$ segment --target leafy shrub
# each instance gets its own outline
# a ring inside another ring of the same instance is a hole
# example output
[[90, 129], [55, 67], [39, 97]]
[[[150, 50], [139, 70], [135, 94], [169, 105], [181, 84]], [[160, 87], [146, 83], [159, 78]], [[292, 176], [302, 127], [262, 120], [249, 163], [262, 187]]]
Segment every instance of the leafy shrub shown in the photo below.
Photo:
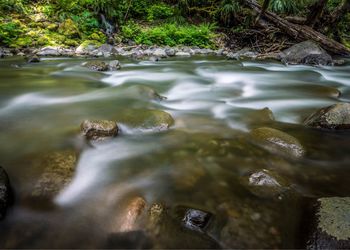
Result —
[[207, 24], [202, 24], [198, 26], [194, 25], [187, 25], [165, 24], [160, 25], [146, 28], [142, 28], [137, 24], [133, 23], [129, 23], [122, 27], [122, 32], [124, 37], [129, 39], [133, 39], [137, 44], [155, 45], [166, 45], [170, 46], [183, 45], [191, 46], [208, 47], [212, 47], [213, 43], [212, 41], [214, 37], [213, 30], [214, 26]]
[[306, 0], [292, 0], [294, 1], [288, 0], [272, 0], [270, 4], [270, 7], [272, 11], [277, 13], [294, 14], [300, 12], [305, 6], [307, 2]]
[[159, 4], [152, 5], [151, 7], [147, 9], [147, 20], [150, 21], [156, 20], [159, 19], [165, 19], [170, 17], [174, 15], [174, 11], [173, 8], [163, 3], [159, 3]]
[[22, 34], [23, 31], [22, 30], [19, 23], [17, 22], [12, 21], [12, 20], [7, 22], [3, 20], [0, 20], [0, 44], [9, 45]]
[[26, 11], [26, 7], [25, 7], [28, 1], [20, 0], [0, 0], [0, 11], [15, 11], [21, 13], [25, 13]]

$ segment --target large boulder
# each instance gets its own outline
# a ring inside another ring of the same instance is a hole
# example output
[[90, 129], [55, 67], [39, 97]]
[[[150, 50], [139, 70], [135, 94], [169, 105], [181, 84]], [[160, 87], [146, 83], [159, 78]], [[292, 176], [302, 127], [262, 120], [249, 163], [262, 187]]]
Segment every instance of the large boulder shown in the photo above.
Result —
[[103, 120], [85, 120], [81, 125], [81, 131], [86, 138], [90, 140], [99, 140], [107, 138], [114, 137], [118, 135], [119, 129], [117, 123], [113, 121]]
[[6, 211], [10, 201], [10, 185], [8, 176], [4, 169], [0, 166], [0, 219], [3, 219], [6, 213]]
[[330, 197], [328, 198], [322, 198], [318, 199], [317, 204], [317, 210], [315, 214], [312, 227], [309, 237], [306, 244], [306, 249], [350, 249], [350, 197]]
[[317, 65], [333, 65], [332, 57], [323, 49], [317, 44], [312, 41], [305, 41], [300, 43], [296, 44], [280, 53], [279, 56], [282, 62], [286, 64], [296, 64]]
[[64, 188], [70, 183], [73, 177], [76, 164], [77, 160], [77, 155], [75, 151], [69, 150], [59, 151], [48, 153], [43, 155], [38, 159], [33, 162], [33, 167], [43, 169], [43, 172], [34, 186], [32, 193], [32, 197], [45, 198], [51, 198], [56, 195]]
[[119, 61], [117, 60], [110, 61], [109, 63], [103, 61], [93, 60], [94, 61], [90, 61], [83, 64], [83, 66], [91, 70], [96, 71], [115, 71], [121, 69], [121, 66]]
[[340, 104], [335, 104], [321, 109], [310, 115], [304, 122], [305, 125], [316, 128], [331, 129], [350, 129], [350, 103], [338, 103]]
[[261, 144], [269, 150], [286, 154], [286, 155], [296, 157], [302, 157], [305, 153], [305, 149], [298, 140], [294, 137], [286, 133], [279, 130], [267, 127], [263, 127], [252, 130], [250, 134], [253, 140]]
[[60, 50], [60, 48], [58, 47], [47, 46], [49, 47], [45, 47], [41, 49], [40, 50], [37, 54], [37, 55], [42, 56], [59, 56], [61, 55]]

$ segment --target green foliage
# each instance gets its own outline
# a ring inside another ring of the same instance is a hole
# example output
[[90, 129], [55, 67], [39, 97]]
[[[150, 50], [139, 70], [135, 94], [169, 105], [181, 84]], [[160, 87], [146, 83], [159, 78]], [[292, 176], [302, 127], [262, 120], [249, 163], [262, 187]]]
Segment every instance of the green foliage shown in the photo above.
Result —
[[10, 11], [15, 11], [19, 13], [25, 13], [26, 11], [26, 4], [28, 4], [28, 1], [20, 0], [0, 0], [0, 11], [5, 11], [3, 12]]
[[174, 15], [174, 11], [173, 8], [163, 3], [153, 4], [150, 8], [147, 9], [147, 19], [148, 21], [152, 21], [160, 19], [165, 19], [173, 16]]
[[220, 5], [217, 11], [218, 14], [217, 15], [219, 20], [223, 22], [225, 25], [232, 23], [232, 22], [235, 18], [235, 17], [241, 10], [242, 9], [240, 3], [236, 0], [223, 0]]
[[9, 45], [11, 44], [13, 40], [17, 39], [22, 33], [22, 31], [19, 22], [9, 21], [4, 20], [0, 20], [0, 44], [5, 45]]
[[138, 44], [155, 45], [166, 45], [170, 46], [183, 45], [191, 46], [208, 47], [212, 47], [214, 35], [213, 30], [215, 27], [212, 25], [206, 24], [202, 24], [198, 26], [194, 25], [184, 25], [168, 24], [168, 23], [157, 26], [149, 27], [142, 27], [135, 23], [129, 23], [126, 25], [122, 26], [122, 33], [124, 37], [130, 39], [134, 40]]
[[86, 10], [81, 13], [76, 15], [71, 15], [71, 19], [77, 24], [80, 30], [84, 33], [89, 35], [90, 34], [94, 33], [98, 29], [100, 25], [99, 22], [90, 11]]
[[295, 14], [301, 11], [306, 5], [307, 1], [305, 0], [292, 0], [294, 1], [288, 0], [271, 0], [270, 7], [270, 8], [273, 12], [280, 13], [291, 14]]

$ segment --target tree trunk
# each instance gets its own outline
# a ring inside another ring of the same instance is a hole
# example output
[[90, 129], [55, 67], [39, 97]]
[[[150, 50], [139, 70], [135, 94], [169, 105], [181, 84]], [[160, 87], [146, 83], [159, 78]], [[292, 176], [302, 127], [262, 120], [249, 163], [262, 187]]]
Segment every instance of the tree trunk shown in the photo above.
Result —
[[323, 13], [323, 11], [328, 1], [329, 0], [321, 0], [317, 1], [311, 6], [310, 11], [305, 24], [311, 27], [315, 27], [314, 26], [318, 21], [321, 17]]
[[269, 6], [270, 2], [270, 0], [264, 0], [262, 7], [262, 9], [258, 16], [257, 17], [255, 21], [256, 24], [260, 19], [262, 15], [263, 16], [265, 12]]
[[[271, 12], [267, 11], [264, 14], [264, 18], [289, 35], [300, 41], [309, 40], [313, 40], [319, 44], [325, 49], [335, 54], [344, 55], [350, 55], [350, 51], [343, 45], [339, 43], [316, 31], [309, 26], [296, 24], [289, 22], [286, 20]], [[260, 5], [254, 0], [245, 0], [246, 5], [259, 13], [262, 11]], [[346, 1], [350, 1], [350, 0], [346, 0]]]

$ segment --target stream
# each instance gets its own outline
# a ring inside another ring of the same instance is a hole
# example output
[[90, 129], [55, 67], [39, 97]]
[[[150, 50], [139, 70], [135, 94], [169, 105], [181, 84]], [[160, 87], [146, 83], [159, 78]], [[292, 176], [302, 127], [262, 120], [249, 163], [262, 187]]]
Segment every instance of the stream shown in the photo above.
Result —
[[[288, 66], [272, 61], [229, 61], [221, 57], [196, 56], [189, 58], [170, 58], [155, 62], [118, 58], [123, 68], [119, 71], [93, 72], [80, 65], [90, 59], [76, 58], [44, 58], [40, 63], [26, 64], [22, 58], [14, 57], [0, 60], [0, 165], [8, 172], [15, 199], [4, 220], [0, 222], [0, 248], [221, 248], [297, 248], [302, 246], [303, 226], [305, 222], [302, 207], [305, 201], [327, 196], [350, 196], [350, 131], [330, 131], [308, 128], [303, 125], [303, 120], [319, 108], [342, 102], [350, 102], [350, 60], [343, 66], [330, 67]], [[48, 155], [72, 151], [77, 152], [74, 174], [69, 182], [50, 199], [33, 196], [33, 188], [52, 160]], [[298, 139], [305, 149], [305, 156], [297, 158], [267, 150], [248, 139], [249, 131], [260, 127], [268, 127], [280, 130]], [[80, 125], [85, 119], [117, 121], [121, 133], [111, 140], [96, 143], [92, 147], [86, 146], [79, 135]], [[168, 130], [156, 132], [139, 129], [119, 121], [125, 112], [137, 117], [152, 109], [167, 111], [176, 122]], [[285, 193], [277, 197], [267, 197], [251, 191], [247, 185], [248, 175], [263, 170], [274, 172], [288, 183]], [[189, 208], [210, 213], [209, 223], [202, 229], [189, 226], [184, 218]], [[157, 101], [148, 93], [153, 90], [167, 99]], [[141, 211], [138, 221], [129, 218]], [[128, 211], [135, 203], [139, 208]]]

